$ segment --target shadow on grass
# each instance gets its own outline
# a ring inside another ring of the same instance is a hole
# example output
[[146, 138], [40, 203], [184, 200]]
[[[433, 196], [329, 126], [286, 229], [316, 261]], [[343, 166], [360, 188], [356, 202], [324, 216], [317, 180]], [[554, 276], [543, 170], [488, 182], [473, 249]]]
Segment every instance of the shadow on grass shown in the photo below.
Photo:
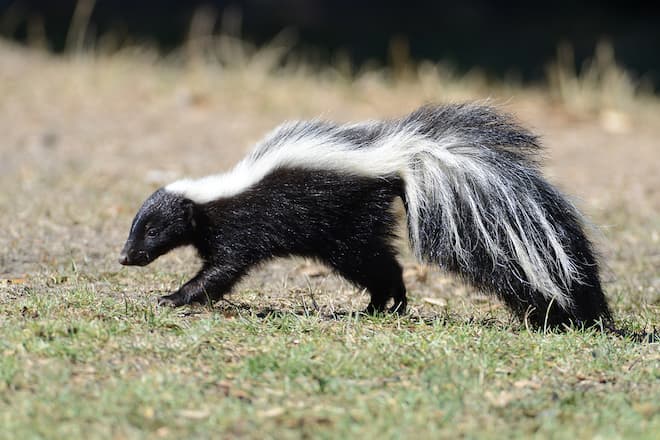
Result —
[[344, 310], [325, 312], [318, 308], [310, 309], [281, 309], [270, 307], [260, 307], [246, 303], [236, 303], [224, 299], [210, 307], [206, 306], [190, 308], [183, 313], [184, 316], [201, 313], [205, 310], [222, 314], [226, 316], [237, 316], [244, 312], [262, 320], [284, 318], [293, 316], [300, 317], [313, 317], [325, 321], [343, 321], [351, 319], [381, 320], [381, 322], [395, 322], [399, 325], [423, 325], [446, 327], [467, 325], [519, 334], [524, 332], [558, 334], [566, 333], [570, 331], [591, 332], [601, 332], [639, 343], [660, 343], [660, 333], [655, 327], [650, 331], [636, 331], [628, 326], [622, 327], [606, 326], [602, 328], [579, 328], [575, 326], [549, 329], [537, 329], [528, 327], [513, 318], [508, 321], [493, 317], [465, 317], [458, 314], [445, 311], [438, 313], [425, 313], [409, 312], [403, 315], [388, 313], [371, 315], [361, 311], [348, 311]]

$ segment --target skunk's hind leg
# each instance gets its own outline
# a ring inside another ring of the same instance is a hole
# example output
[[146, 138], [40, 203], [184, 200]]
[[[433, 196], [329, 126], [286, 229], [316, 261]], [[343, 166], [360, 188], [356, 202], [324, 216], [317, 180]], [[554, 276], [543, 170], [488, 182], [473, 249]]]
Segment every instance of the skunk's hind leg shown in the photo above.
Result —
[[372, 278], [363, 283], [371, 295], [371, 300], [364, 312], [370, 314], [383, 313], [389, 299], [393, 298], [393, 304], [388, 310], [389, 313], [395, 313], [401, 315], [405, 314], [407, 310], [407, 306], [406, 289], [402, 277], [402, 269], [395, 260], [396, 266], [392, 265], [387, 269], [383, 269], [377, 273], [371, 273]]
[[367, 289], [371, 295], [371, 300], [364, 312], [368, 314], [383, 313], [391, 297], [395, 302], [388, 311], [393, 313], [404, 314], [407, 307], [406, 290], [402, 275], [402, 268], [396, 259], [394, 252], [387, 247], [376, 250], [372, 250], [368, 253], [355, 258], [344, 258], [340, 260], [330, 261], [334, 268], [344, 277], [354, 283]]

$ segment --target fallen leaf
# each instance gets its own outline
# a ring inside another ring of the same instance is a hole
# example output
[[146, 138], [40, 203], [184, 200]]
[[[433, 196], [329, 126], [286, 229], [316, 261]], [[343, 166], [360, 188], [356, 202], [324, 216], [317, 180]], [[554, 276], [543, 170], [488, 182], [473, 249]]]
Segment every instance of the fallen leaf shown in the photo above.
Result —
[[444, 307], [448, 304], [446, 300], [442, 298], [425, 297], [424, 296], [423, 301], [437, 306]]

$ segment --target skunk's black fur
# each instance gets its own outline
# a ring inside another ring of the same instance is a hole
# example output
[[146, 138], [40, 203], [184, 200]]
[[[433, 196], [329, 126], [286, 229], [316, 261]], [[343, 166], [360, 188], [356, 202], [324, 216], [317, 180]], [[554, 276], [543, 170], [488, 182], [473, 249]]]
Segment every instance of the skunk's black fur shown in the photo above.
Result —
[[179, 245], [194, 245], [203, 261], [202, 270], [176, 292], [160, 299], [160, 303], [174, 306], [217, 301], [256, 264], [275, 257], [299, 255], [318, 259], [372, 294], [368, 312], [383, 312], [392, 298], [391, 311], [406, 311], [406, 290], [392, 240], [397, 223], [392, 202], [399, 196], [406, 206], [411, 243], [420, 259], [431, 262], [500, 297], [517, 315], [537, 326], [611, 324], [611, 316], [600, 285], [598, 265], [576, 209], [540, 175], [535, 162], [536, 138], [504, 116], [487, 107], [472, 104], [423, 108], [402, 119], [345, 126], [316, 121], [287, 124], [277, 129], [230, 173], [199, 180], [174, 182], [150, 196], [136, 215], [119, 262], [128, 265], [144, 265]]

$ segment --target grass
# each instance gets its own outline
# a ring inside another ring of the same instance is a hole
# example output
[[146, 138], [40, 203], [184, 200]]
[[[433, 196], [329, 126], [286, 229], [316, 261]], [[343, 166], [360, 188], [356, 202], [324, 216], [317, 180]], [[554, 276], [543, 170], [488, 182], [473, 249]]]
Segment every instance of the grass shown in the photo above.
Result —
[[[321, 116], [344, 121], [399, 115], [427, 101], [492, 100], [541, 134], [548, 148], [547, 175], [573, 196], [601, 232], [594, 234], [603, 255], [607, 293], [620, 326], [649, 331], [660, 324], [660, 177], [657, 171], [657, 98], [630, 91], [625, 105], [598, 112], [598, 106], [575, 106], [558, 92], [557, 85], [533, 88], [495, 83], [475, 74], [460, 76], [440, 63], [411, 66], [397, 79], [385, 69], [313, 68], [297, 62], [281, 62], [281, 48], [259, 50], [225, 40], [208, 42], [196, 62], [183, 63], [177, 55], [166, 59], [139, 48], [110, 55], [86, 53], [58, 58], [0, 43], [0, 186], [0, 426], [0, 438], [247, 438], [444, 437], [654, 438], [660, 427], [660, 355], [657, 344], [643, 344], [593, 331], [573, 330], [560, 334], [529, 331], [493, 299], [436, 270], [420, 267], [405, 250], [401, 255], [412, 307], [409, 317], [367, 317], [350, 313], [366, 306], [366, 295], [315, 264], [301, 260], [278, 260], [255, 270], [228, 299], [211, 308], [158, 309], [154, 299], [172, 290], [193, 273], [197, 263], [190, 250], [177, 251], [142, 269], [122, 269], [115, 261], [138, 203], [154, 188], [183, 175], [205, 175], [231, 166], [264, 132], [285, 119]], [[583, 95], [597, 103], [609, 89], [593, 86]]]
[[651, 438], [660, 428], [658, 400], [659, 356], [656, 345], [640, 345], [594, 332], [572, 331], [565, 334], [532, 333], [502, 322], [472, 323], [448, 315], [427, 321], [416, 318], [345, 316], [340, 317], [288, 312], [260, 315], [249, 309], [223, 305], [212, 310], [161, 311], [143, 303], [101, 296], [83, 283], [44, 294], [26, 293], [4, 308], [0, 388], [5, 398], [0, 403], [4, 431], [14, 437], [168, 437], [220, 435], [275, 438], [368, 436], [373, 437], [443, 436], [507, 437], [620, 437]]

